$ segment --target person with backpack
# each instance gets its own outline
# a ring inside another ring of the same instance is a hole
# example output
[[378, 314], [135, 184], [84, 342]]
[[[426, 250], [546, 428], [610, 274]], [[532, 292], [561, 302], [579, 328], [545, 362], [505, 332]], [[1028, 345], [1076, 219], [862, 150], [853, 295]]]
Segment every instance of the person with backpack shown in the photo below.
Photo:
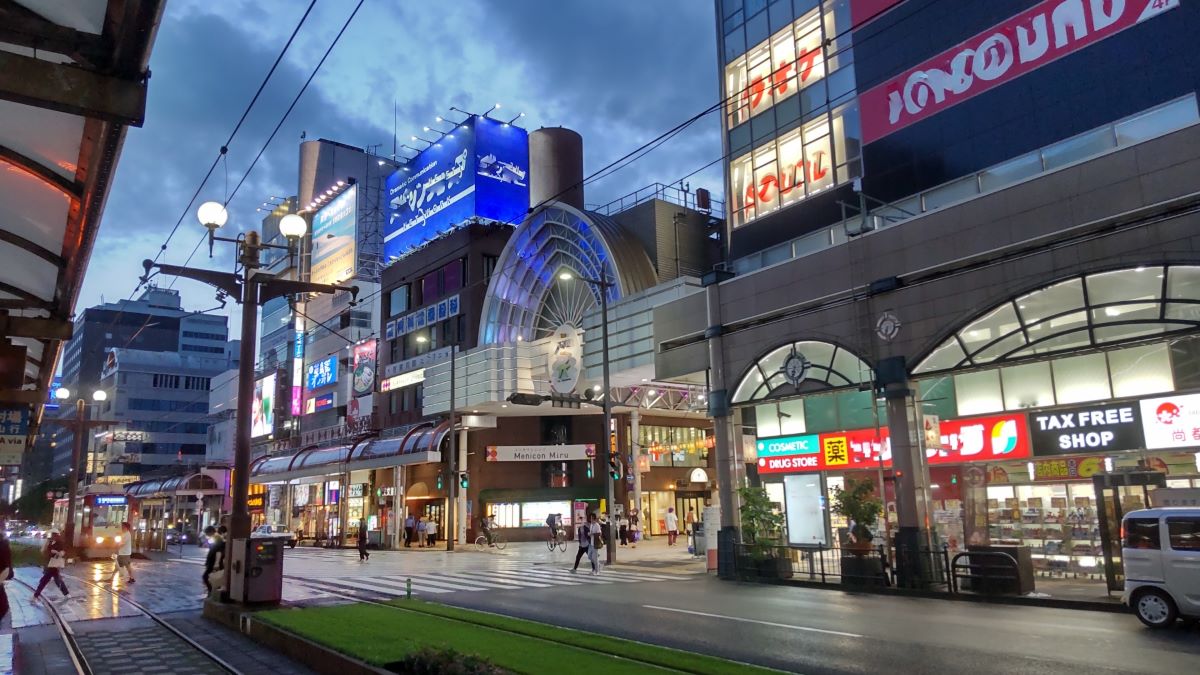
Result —
[[61, 577], [61, 572], [66, 566], [66, 548], [61, 534], [58, 529], [51, 529], [50, 537], [43, 549], [45, 563], [42, 576], [33, 595], [33, 600], [39, 600], [42, 592], [48, 583], [53, 580], [63, 594], [64, 599], [69, 597], [69, 591]]
[[126, 522], [122, 524], [122, 532], [118, 539], [120, 544], [118, 552], [116, 556], [116, 564], [110, 579], [110, 583], [119, 579], [122, 568], [125, 570], [128, 576], [128, 583], [135, 583], [131, 564], [132, 546], [133, 535], [129, 523]]
[[223, 569], [224, 541], [223, 537], [218, 533], [217, 529], [210, 525], [204, 529], [204, 533], [210, 542], [205, 561], [202, 579], [207, 591], [205, 597], [211, 595], [213, 588], [210, 578], [211, 574], [219, 569]]
[[577, 553], [572, 573], [576, 573], [582, 556], [587, 555], [592, 568], [591, 575], [599, 575], [598, 550], [600, 545], [601, 529], [594, 512], [588, 514], [587, 521], [576, 527], [576, 539], [579, 547]]

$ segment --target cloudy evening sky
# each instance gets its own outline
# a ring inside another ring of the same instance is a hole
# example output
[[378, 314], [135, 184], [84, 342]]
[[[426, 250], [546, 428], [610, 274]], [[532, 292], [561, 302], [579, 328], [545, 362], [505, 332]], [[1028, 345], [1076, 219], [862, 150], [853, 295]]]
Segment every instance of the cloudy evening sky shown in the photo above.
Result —
[[[254, 208], [270, 195], [295, 195], [300, 133], [363, 147], [381, 143], [385, 155], [392, 151], [393, 105], [399, 106], [399, 136], [405, 139], [453, 107], [482, 112], [498, 101], [510, 113], [526, 112], [525, 127], [567, 126], [583, 134], [587, 175], [713, 104], [719, 97], [712, 2], [705, 0], [459, 0], [367, 0], [270, 147], [230, 204], [231, 222], [237, 229], [256, 228], [261, 218]], [[158, 250], [308, 4], [306, 0], [169, 0], [153, 52], [146, 125], [129, 131], [78, 308], [131, 296], [142, 261]], [[222, 200], [235, 185], [355, 5], [351, 0], [320, 0], [259, 101], [199, 198]], [[714, 113], [632, 166], [587, 187], [587, 203], [603, 203], [653, 182], [673, 182], [720, 157], [719, 117]], [[192, 206], [162, 259], [182, 264], [203, 236]], [[210, 288], [183, 279], [177, 285], [189, 310], [215, 306]], [[719, 163], [689, 179], [692, 187], [706, 187], [720, 195]], [[229, 249], [210, 262], [203, 247], [191, 263], [230, 269]]]

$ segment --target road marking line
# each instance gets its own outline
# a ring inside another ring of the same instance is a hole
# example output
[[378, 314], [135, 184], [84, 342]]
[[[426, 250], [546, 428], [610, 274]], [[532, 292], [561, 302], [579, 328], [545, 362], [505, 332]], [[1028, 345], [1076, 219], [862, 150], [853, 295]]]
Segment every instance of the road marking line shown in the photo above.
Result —
[[[393, 596], [402, 591], [389, 591], [380, 587], [382, 584], [371, 585], [344, 579], [324, 579], [322, 580], [312, 580], [312, 582], [321, 585], [363, 590], [384, 595]], [[418, 591], [432, 593], [447, 593], [452, 591], [441, 589], [436, 589], [429, 587], [424, 587], [414, 583], [412, 588]]]
[[390, 582], [397, 582], [401, 585], [407, 580], [411, 579], [414, 584], [428, 585], [437, 588], [444, 587], [453, 591], [482, 591], [487, 589], [482, 587], [456, 583], [454, 580], [441, 580], [422, 575], [414, 575], [392, 575], [381, 577], [370, 577], [373, 579], [384, 579]]
[[770, 626], [810, 632], [820, 633], [862, 639], [863, 635], [845, 632], [786, 624], [710, 613], [651, 605], [643, 605], [644, 608], [722, 619]]

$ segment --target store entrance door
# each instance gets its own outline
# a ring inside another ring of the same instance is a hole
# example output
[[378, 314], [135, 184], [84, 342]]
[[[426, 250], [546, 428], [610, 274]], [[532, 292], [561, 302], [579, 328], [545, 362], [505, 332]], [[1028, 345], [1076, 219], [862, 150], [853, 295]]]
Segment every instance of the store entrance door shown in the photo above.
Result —
[[695, 522], [699, 522], [702, 518], [703, 511], [705, 504], [705, 500], [703, 496], [682, 495], [677, 493], [676, 506], [676, 512], [679, 518], [681, 534], [690, 532], [691, 527], [687, 522], [689, 511], [691, 509], [690, 513]]
[[1131, 511], [1150, 507], [1149, 493], [1159, 487], [1165, 487], [1166, 475], [1158, 472], [1135, 471], [1126, 473], [1098, 474], [1093, 477], [1096, 499], [1107, 587], [1110, 592], [1123, 590], [1124, 576], [1121, 554], [1120, 526], [1124, 514]]

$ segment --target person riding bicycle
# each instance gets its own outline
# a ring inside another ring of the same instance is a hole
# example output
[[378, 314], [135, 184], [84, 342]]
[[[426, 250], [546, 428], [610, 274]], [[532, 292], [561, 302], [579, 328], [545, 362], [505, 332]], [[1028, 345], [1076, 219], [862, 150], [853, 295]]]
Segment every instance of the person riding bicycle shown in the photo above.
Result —
[[492, 515], [485, 515], [480, 522], [482, 533], [486, 537], [489, 547], [494, 547], [493, 532], [494, 523]]
[[550, 514], [545, 521], [550, 531], [549, 539], [552, 541], [556, 541], [559, 539], [561, 523], [561, 516], [558, 514]]

